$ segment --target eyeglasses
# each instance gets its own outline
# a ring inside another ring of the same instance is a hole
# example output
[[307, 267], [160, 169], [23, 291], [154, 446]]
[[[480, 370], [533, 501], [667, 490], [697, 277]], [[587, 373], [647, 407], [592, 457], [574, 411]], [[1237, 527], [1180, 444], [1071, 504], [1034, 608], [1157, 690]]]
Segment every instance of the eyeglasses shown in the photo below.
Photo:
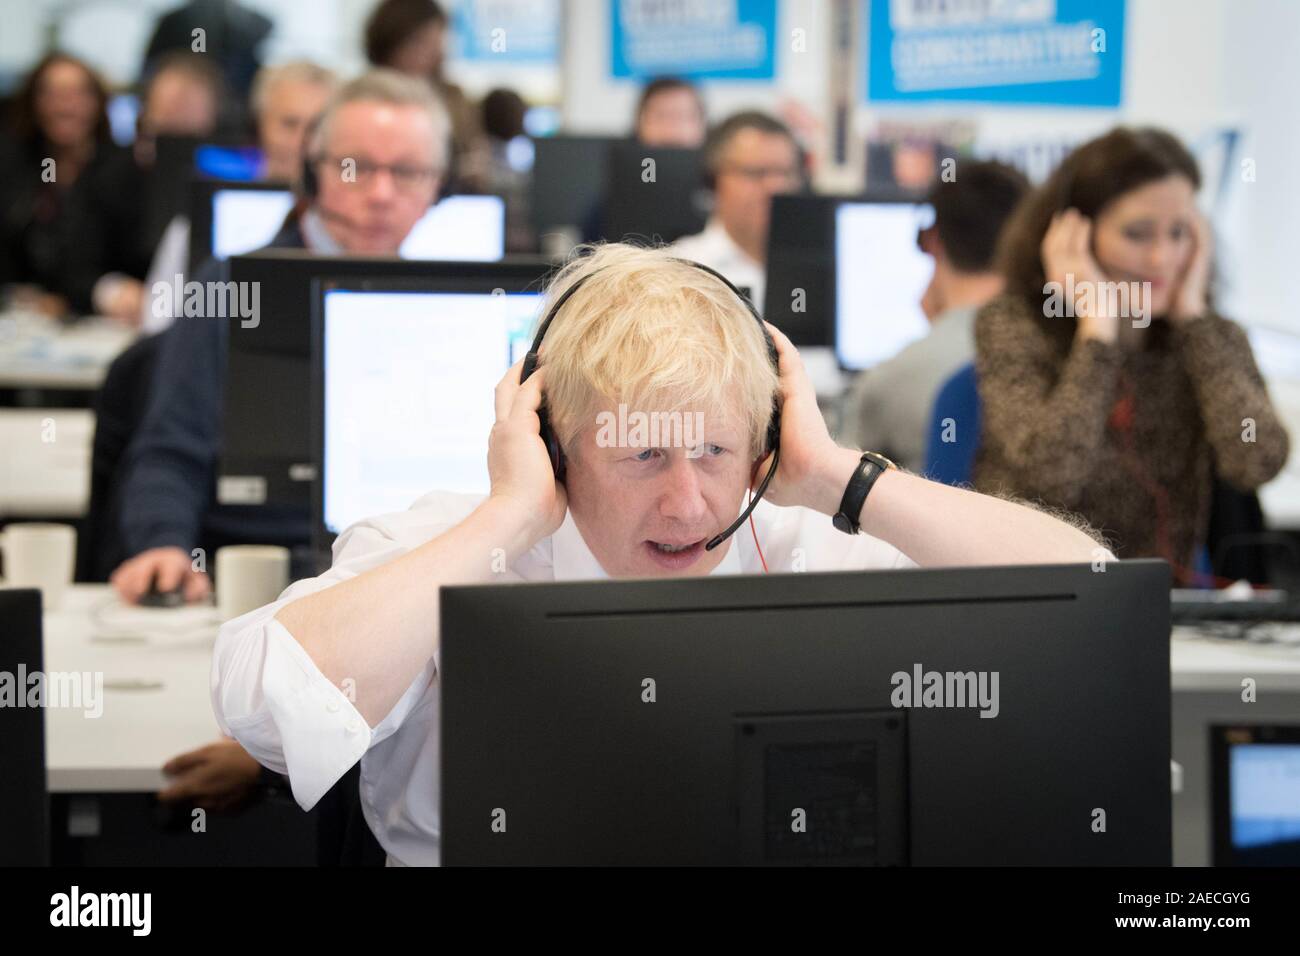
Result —
[[722, 167], [720, 172], [734, 174], [755, 181], [761, 181], [774, 178], [784, 184], [797, 183], [800, 179], [800, 172], [798, 168], [787, 166], [755, 166], [740, 164], [729, 164]]
[[425, 188], [441, 172], [437, 167], [408, 164], [382, 164], [359, 158], [338, 156], [322, 156], [317, 159], [318, 164], [328, 164], [337, 168], [343, 181], [364, 184], [371, 182], [378, 173], [385, 171], [390, 175], [395, 185], [399, 190], [411, 192]]

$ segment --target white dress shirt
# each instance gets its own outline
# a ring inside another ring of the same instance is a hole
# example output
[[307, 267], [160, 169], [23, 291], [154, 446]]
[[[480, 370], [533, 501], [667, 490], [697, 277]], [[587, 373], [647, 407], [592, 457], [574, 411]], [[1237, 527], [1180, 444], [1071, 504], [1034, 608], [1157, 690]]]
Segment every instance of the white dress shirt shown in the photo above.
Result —
[[751, 300], [761, 315], [764, 308], [765, 282], [765, 268], [736, 244], [718, 217], [713, 215], [708, 221], [704, 230], [697, 234], [681, 238], [671, 246], [672, 252], [678, 256], [696, 261], [717, 271], [738, 287], [749, 290]]
[[[362, 521], [346, 530], [335, 542], [332, 569], [319, 577], [295, 582], [276, 602], [224, 624], [215, 645], [211, 682], [213, 705], [219, 725], [263, 765], [288, 775], [296, 801], [307, 810], [359, 759], [361, 801], [367, 822], [395, 865], [435, 865], [439, 863], [440, 827], [439, 653], [434, 653], [388, 715], [372, 729], [341, 689], [323, 676], [312, 659], [274, 615], [286, 604], [397, 558], [457, 525], [484, 499], [480, 496], [437, 492], [422, 497], [410, 510]], [[754, 526], [770, 571], [783, 572], [915, 567], [914, 562], [889, 544], [864, 534], [849, 536], [834, 529], [830, 517], [802, 508], [782, 508], [763, 501], [753, 512]], [[597, 579], [608, 578], [569, 515], [552, 537], [544, 539], [500, 575], [501, 582]], [[762, 573], [762, 567], [748, 526], [740, 527], [714, 574]]]

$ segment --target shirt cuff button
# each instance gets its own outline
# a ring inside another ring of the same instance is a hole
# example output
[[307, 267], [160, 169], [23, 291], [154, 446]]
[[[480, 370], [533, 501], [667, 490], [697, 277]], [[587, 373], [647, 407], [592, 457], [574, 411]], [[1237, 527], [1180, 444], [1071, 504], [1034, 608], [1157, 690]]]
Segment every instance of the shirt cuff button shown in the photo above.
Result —
[[339, 703], [335, 700], [332, 699], [327, 702], [327, 711], [331, 713], [335, 713], [339, 711], [340, 707]]

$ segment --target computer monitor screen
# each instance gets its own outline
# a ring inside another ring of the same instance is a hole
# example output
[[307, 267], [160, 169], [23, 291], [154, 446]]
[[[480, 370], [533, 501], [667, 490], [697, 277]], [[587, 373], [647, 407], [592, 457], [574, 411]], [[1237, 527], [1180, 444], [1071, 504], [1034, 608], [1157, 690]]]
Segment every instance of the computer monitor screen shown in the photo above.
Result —
[[264, 250], [233, 257], [224, 265], [230, 281], [261, 289], [261, 320], [254, 328], [235, 317], [229, 322], [217, 495], [219, 504], [286, 506], [301, 510], [304, 520], [315, 515], [315, 533], [323, 532], [315, 504], [321, 449], [314, 423], [319, 421], [318, 369], [320, 333], [320, 287], [378, 288], [419, 288], [453, 292], [489, 292], [500, 287], [508, 293], [525, 293], [543, 288], [552, 263], [539, 257], [514, 257], [498, 262], [429, 261], [389, 258], [316, 256], [301, 250]]
[[276, 235], [293, 205], [292, 193], [287, 190], [250, 189], [234, 187], [219, 189], [212, 195], [212, 212], [211, 255], [220, 260], [246, 253], [266, 246]]
[[1214, 788], [1215, 865], [1300, 865], [1300, 726], [1273, 725], [1253, 726], [1218, 726], [1212, 726], [1212, 780]]
[[933, 260], [917, 246], [918, 231], [929, 224], [930, 207], [921, 203], [857, 202], [841, 204], [836, 213], [835, 242], [836, 278], [836, 348], [840, 364], [849, 369], [865, 369], [885, 361], [928, 332], [929, 325], [920, 301], [933, 273]]
[[260, 148], [253, 146], [232, 146], [210, 143], [199, 146], [195, 154], [195, 169], [200, 175], [221, 180], [247, 182], [256, 181], [262, 176], [265, 164], [265, 156]]
[[[414, 226], [401, 247], [402, 258], [467, 261], [498, 261], [504, 256], [504, 202], [497, 196], [464, 195], [447, 197], [432, 207]], [[221, 260], [263, 248], [274, 238], [294, 202], [292, 193], [287, 190], [230, 187], [213, 192], [211, 254]]]
[[328, 289], [322, 293], [322, 504], [324, 529], [335, 534], [366, 516], [407, 509], [418, 497], [432, 490], [486, 493], [490, 488], [486, 463], [488, 436], [494, 421], [493, 389], [513, 363], [526, 352], [542, 296], [539, 292], [367, 291]]
[[400, 249], [404, 258], [467, 261], [498, 261], [504, 256], [505, 230], [505, 206], [501, 197], [493, 195], [458, 195], [444, 198], [432, 207], [413, 228]]

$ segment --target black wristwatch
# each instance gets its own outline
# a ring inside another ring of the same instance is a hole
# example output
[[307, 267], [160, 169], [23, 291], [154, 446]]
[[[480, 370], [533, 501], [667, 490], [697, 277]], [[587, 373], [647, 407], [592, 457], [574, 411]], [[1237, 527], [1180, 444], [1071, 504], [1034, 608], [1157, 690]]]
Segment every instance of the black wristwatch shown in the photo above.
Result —
[[864, 504], [873, 486], [883, 472], [897, 467], [893, 462], [878, 453], [868, 451], [863, 453], [859, 463], [848, 483], [840, 504], [839, 511], [833, 516], [832, 521], [835, 528], [845, 533], [856, 534], [860, 531], [859, 518]]

